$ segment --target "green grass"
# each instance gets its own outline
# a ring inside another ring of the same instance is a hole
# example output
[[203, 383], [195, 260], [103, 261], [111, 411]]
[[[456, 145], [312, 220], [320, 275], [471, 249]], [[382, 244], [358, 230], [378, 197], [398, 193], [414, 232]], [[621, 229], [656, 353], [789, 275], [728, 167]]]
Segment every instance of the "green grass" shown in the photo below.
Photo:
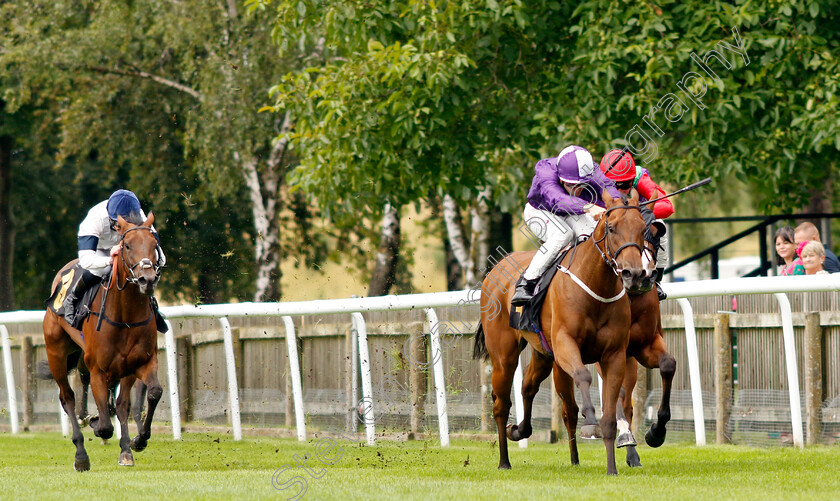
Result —
[[[624, 464], [624, 451], [617, 451], [619, 476], [605, 476], [605, 457], [602, 442], [581, 442], [581, 466], [571, 467], [566, 443], [557, 444], [531, 443], [527, 450], [511, 444], [512, 471], [497, 471], [498, 449], [489, 442], [457, 441], [444, 450], [434, 441], [406, 442], [382, 442], [374, 448], [343, 440], [330, 452], [321, 449], [322, 456], [342, 456], [332, 465], [322, 465], [316, 458], [317, 439], [302, 443], [289, 439], [247, 438], [239, 443], [224, 435], [186, 434], [181, 442], [154, 435], [147, 450], [134, 455], [137, 466], [129, 468], [117, 466], [119, 449], [115, 440], [104, 446], [96, 439], [85, 442], [93, 469], [81, 474], [72, 469], [74, 448], [69, 439], [50, 433], [29, 433], [18, 435], [0, 434], [0, 499], [62, 499], [87, 497], [133, 499], [285, 499], [293, 495], [295, 487], [281, 492], [272, 486], [272, 474], [287, 463], [294, 468], [278, 474], [278, 485], [291, 480], [296, 474], [306, 479], [307, 491], [303, 499], [590, 499], [764, 499], [840, 499], [840, 447], [810, 447], [803, 451], [790, 448], [750, 448], [739, 446], [696, 446], [666, 443], [661, 449], [639, 447], [643, 468], [631, 469]], [[308, 454], [306, 464], [322, 477], [314, 479], [294, 463]]]

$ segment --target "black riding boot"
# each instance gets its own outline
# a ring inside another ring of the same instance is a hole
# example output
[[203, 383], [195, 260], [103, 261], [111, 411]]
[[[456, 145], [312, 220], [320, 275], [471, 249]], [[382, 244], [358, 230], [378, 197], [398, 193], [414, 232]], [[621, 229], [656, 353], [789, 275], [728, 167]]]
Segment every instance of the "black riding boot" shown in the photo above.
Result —
[[664, 275], [664, 268], [656, 268], [657, 278], [656, 276], [655, 284], [659, 300], [661, 302], [667, 299], [667, 295], [663, 290], [660, 283]]
[[64, 309], [64, 317], [68, 324], [78, 329], [82, 326], [76, 324], [85, 317], [78, 314], [77, 310], [81, 299], [87, 290], [101, 281], [101, 277], [95, 275], [89, 271], [85, 270], [75, 287], [69, 291], [63, 303]]
[[521, 277], [517, 283], [511, 302], [513, 306], [518, 306], [526, 304], [532, 299], [538, 279], [527, 280]]

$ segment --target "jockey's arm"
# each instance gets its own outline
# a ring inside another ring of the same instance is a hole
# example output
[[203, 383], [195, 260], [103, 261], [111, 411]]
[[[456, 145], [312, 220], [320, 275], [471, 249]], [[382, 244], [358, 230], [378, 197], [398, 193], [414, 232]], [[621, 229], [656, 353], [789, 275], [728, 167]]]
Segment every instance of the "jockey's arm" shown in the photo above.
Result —
[[[666, 194], [657, 184], [653, 182], [649, 175], [645, 174], [640, 178], [636, 188], [640, 195], [650, 200], [666, 195]], [[663, 199], [653, 203], [653, 213], [657, 219], [664, 219], [674, 214], [674, 208], [670, 199]]]

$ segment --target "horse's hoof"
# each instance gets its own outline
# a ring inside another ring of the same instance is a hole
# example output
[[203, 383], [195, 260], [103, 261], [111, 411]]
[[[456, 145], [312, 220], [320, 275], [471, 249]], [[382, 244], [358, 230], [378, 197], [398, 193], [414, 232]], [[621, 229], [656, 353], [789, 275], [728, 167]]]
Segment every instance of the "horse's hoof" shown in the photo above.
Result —
[[603, 434], [599, 425], [583, 425], [580, 430], [580, 439], [599, 439], [603, 438]]
[[87, 426], [92, 418], [90, 415], [87, 415], [83, 417], [79, 417], [77, 420], [80, 428], [83, 428]]
[[525, 427], [521, 428], [516, 425], [508, 425], [506, 432], [508, 439], [514, 441], [519, 441], [528, 438], [531, 434], [530, 430], [526, 431]]
[[664, 443], [666, 435], [664, 431], [660, 434], [656, 433], [653, 426], [645, 433], [645, 440], [648, 446], [655, 448], [660, 447]]
[[131, 441], [130, 445], [131, 449], [137, 452], [143, 451], [147, 446], [147, 441], [138, 435]]
[[615, 445], [617, 448], [621, 448], [629, 446], [633, 446], [637, 445], [634, 437], [632, 433], [628, 431], [629, 432], [623, 433], [618, 435]]
[[511, 465], [508, 463], [504, 464], [500, 463], [498, 467], [499, 470], [509, 470], [511, 469]]
[[84, 472], [90, 470], [90, 462], [88, 457], [81, 459], [76, 459], [74, 465], [74, 469], [79, 472]]
[[629, 467], [641, 467], [640, 458], [637, 451], [636, 451], [635, 447], [630, 447], [632, 448], [627, 449], [626, 462]]
[[118, 464], [121, 466], [134, 466], [134, 460], [131, 451], [125, 451], [120, 454]]

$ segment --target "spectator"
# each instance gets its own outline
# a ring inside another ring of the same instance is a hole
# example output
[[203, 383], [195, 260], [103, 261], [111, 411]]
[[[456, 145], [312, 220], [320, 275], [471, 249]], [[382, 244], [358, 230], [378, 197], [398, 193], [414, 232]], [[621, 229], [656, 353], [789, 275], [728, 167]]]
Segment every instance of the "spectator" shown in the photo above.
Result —
[[798, 275], [805, 275], [805, 270], [801, 260], [797, 257], [796, 252], [797, 248], [795, 243], [794, 230], [791, 226], [785, 226], [778, 229], [775, 234], [775, 246], [777, 254], [784, 263], [779, 265], [778, 274], [783, 276]]
[[[802, 242], [810, 240], [813, 241], [821, 242], [820, 234], [815, 225], [809, 222], [804, 222], [796, 227], [795, 232], [795, 242], [797, 245]], [[823, 245], [825, 256], [825, 262], [824, 267], [827, 272], [832, 273], [840, 272], [840, 261], [834, 253], [827, 247]]]
[[798, 253], [802, 261], [806, 275], [828, 274], [824, 269], [824, 263], [826, 259], [824, 247], [820, 242], [808, 240], [801, 243], [798, 247]]

